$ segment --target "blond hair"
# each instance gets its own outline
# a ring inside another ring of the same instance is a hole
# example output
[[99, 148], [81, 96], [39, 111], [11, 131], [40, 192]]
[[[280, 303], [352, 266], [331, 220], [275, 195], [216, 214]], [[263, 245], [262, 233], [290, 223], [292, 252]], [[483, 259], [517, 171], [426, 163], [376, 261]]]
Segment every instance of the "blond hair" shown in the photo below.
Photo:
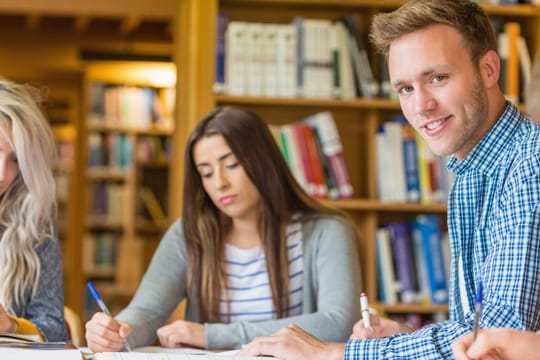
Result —
[[43, 114], [25, 86], [17, 84], [0, 77], [0, 121], [7, 123], [11, 128], [13, 149], [19, 165], [19, 173], [4, 194], [0, 196], [0, 280], [0, 302], [8, 312], [13, 312], [14, 307], [20, 305], [29, 294], [32, 298], [37, 290], [41, 267], [36, 250], [44, 241], [53, 241], [56, 237], [53, 222], [56, 210], [55, 185], [52, 169], [56, 159], [56, 147], [52, 130]]

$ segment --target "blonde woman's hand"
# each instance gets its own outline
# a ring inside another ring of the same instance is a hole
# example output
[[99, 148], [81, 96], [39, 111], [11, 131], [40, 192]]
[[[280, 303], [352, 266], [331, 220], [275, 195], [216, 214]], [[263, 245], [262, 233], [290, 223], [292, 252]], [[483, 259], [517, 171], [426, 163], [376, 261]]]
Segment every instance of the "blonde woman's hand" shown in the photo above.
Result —
[[1, 305], [0, 306], [0, 331], [5, 332], [15, 333], [18, 329], [18, 325], [16, 321], [12, 319]]

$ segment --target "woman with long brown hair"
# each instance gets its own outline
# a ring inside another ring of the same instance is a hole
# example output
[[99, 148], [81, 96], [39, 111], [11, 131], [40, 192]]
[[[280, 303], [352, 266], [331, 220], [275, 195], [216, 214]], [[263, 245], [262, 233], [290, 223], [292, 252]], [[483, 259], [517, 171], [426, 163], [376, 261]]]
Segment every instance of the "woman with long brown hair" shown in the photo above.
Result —
[[[92, 351], [113, 351], [121, 349], [128, 335], [130, 344], [136, 346], [152, 344], [158, 336], [161, 345], [168, 347], [187, 346], [214, 349], [237, 348], [258, 336], [271, 333], [288, 324], [297, 324], [312, 333], [329, 341], [343, 341], [348, 338], [352, 326], [359, 315], [358, 295], [360, 291], [360, 279], [355, 230], [345, 215], [310, 198], [294, 180], [266, 124], [253, 113], [229, 107], [216, 109], [199, 122], [191, 133], [185, 151], [184, 186], [184, 202], [182, 219], [174, 223], [162, 240], [132, 302], [113, 320], [101, 313], [96, 314], [87, 325], [87, 342]], [[186, 319], [163, 326], [179, 302], [187, 298]]]

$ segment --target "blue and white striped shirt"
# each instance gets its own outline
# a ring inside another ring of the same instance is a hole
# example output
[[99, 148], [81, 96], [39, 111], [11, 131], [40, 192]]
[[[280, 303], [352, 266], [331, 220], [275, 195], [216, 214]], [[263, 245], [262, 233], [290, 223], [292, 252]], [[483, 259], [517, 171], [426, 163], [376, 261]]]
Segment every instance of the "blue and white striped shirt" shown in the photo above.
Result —
[[[253, 322], [269, 320], [277, 318], [277, 313], [274, 309], [266, 264], [265, 254], [260, 246], [250, 249], [241, 249], [227, 244], [226, 249], [226, 260], [224, 260], [224, 267], [227, 284], [228, 300], [223, 296], [220, 300], [221, 321], [227, 323], [231, 322], [248, 321]], [[302, 232], [300, 223], [294, 223], [287, 226], [286, 230], [289, 265], [289, 308], [288, 316], [300, 315], [302, 311], [302, 280], [303, 271]]]
[[483, 312], [479, 327], [509, 327], [536, 331], [540, 329], [540, 126], [533, 124], [511, 104], [507, 103], [506, 110], [496, 124], [465, 159], [460, 162], [453, 156], [447, 166], [456, 176], [448, 201], [448, 222], [452, 253], [449, 308], [450, 320], [427, 326], [410, 334], [396, 334], [387, 338], [368, 340], [350, 340], [345, 347], [345, 359], [431, 359], [452, 358], [451, 344], [454, 339], [472, 330], [475, 289], [480, 278], [483, 283]]

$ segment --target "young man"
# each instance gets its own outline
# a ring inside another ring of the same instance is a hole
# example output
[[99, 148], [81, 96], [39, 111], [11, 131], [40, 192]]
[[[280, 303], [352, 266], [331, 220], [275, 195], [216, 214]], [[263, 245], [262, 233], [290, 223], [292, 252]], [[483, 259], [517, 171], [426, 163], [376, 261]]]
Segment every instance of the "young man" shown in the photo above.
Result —
[[[482, 359], [489, 356], [503, 360], [527, 360], [538, 359], [540, 355], [540, 330], [536, 334], [533, 332], [507, 328], [491, 328], [479, 331], [477, 339], [475, 339], [472, 333], [463, 336], [454, 341], [452, 345], [453, 355], [459, 360]], [[532, 70], [532, 78], [529, 84], [526, 94], [526, 105], [527, 113], [534, 122], [540, 123], [540, 52], [535, 59]]]
[[372, 26], [371, 38], [378, 50], [387, 56], [392, 85], [398, 93], [403, 113], [437, 155], [452, 155], [447, 167], [457, 176], [448, 200], [448, 223], [452, 252], [449, 311], [451, 320], [425, 327], [415, 332], [391, 320], [375, 318], [368, 330], [361, 321], [355, 325], [351, 340], [345, 344], [323, 343], [296, 327], [289, 327], [272, 336], [258, 338], [240, 353], [244, 355], [265, 354], [287, 359], [381, 359], [404, 358], [438, 359], [452, 357], [451, 343], [455, 339], [471, 331], [473, 324], [474, 295], [480, 281], [484, 284], [483, 311], [479, 327], [507, 327], [532, 330], [540, 330], [540, 162], [540, 126], [533, 124], [514, 106], [506, 101], [499, 86], [500, 61], [496, 51], [496, 37], [488, 17], [477, 4], [464, 0], [412, 0], [393, 12], [375, 16]]

